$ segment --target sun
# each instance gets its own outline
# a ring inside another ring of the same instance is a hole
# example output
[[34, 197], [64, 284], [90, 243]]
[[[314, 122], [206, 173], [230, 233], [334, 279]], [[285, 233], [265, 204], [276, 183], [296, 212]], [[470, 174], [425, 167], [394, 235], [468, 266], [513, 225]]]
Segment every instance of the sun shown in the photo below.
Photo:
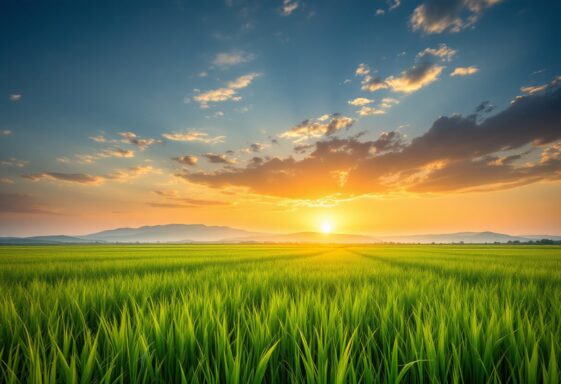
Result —
[[333, 227], [330, 221], [323, 221], [320, 226], [321, 232], [325, 234], [328, 234], [332, 232]]

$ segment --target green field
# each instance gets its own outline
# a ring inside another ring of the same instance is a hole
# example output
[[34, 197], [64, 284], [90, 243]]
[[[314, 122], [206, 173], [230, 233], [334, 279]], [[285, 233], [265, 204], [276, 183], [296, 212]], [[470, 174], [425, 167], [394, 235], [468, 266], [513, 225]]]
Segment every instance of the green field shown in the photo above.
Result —
[[301, 382], [315, 383], [370, 382], [466, 382], [559, 383], [561, 360], [561, 246], [243, 246], [239, 245], [125, 246], [41, 246], [0, 248], [0, 383], [26, 382], [167, 383], [189, 382], [268, 383]]

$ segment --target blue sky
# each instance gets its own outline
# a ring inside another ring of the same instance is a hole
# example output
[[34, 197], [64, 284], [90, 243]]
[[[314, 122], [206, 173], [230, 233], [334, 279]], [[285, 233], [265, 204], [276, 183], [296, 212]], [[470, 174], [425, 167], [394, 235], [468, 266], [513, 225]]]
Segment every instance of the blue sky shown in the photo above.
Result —
[[[400, 132], [404, 143], [424, 134], [440, 116], [470, 115], [481, 102], [488, 101], [496, 108], [491, 114], [507, 109], [517, 96], [526, 94], [520, 88], [548, 84], [561, 74], [561, 3], [554, 1], [479, 0], [429, 1], [193, 1], [3, 1], [0, 9], [0, 131], [6, 132], [0, 137], [2, 193], [12, 195], [31, 195], [59, 212], [75, 212], [54, 197], [78, 197], [68, 177], [24, 177], [49, 173], [106, 177], [117, 169], [129, 169], [148, 164], [170, 178], [182, 172], [173, 157], [197, 156], [197, 172], [220, 172], [221, 167], [242, 167], [258, 152], [263, 160], [293, 156], [293, 146], [300, 144], [312, 145], [327, 138], [322, 135], [296, 140], [281, 136], [308, 119], [322, 130], [320, 117], [326, 115], [324, 123], [343, 116], [354, 121], [336, 132], [343, 138], [365, 132], [360, 140], [376, 140], [382, 132]], [[406, 90], [400, 80], [405, 71], [425, 65], [438, 71], [432, 78], [423, 72], [425, 83]], [[217, 90], [230, 92], [225, 101], [203, 101], [201, 96]], [[414, 15], [421, 10], [434, 11], [437, 18], [415, 25]], [[194, 133], [203, 134], [193, 141], [168, 139], [173, 134]], [[31, 219], [30, 212], [6, 212], [24, 225]], [[367, 82], [378, 77], [383, 87], [373, 92], [363, 89]], [[151, 142], [139, 146], [122, 135], [126, 131]], [[462, 76], [450, 76], [456, 68], [473, 68]], [[221, 156], [217, 162], [204, 161], [205, 152]], [[356, 74], [360, 64], [368, 68], [367, 74]], [[368, 99], [358, 106], [348, 103], [358, 98]], [[261, 144], [259, 151], [248, 151], [250, 144]], [[190, 194], [190, 186], [183, 186], [178, 192]], [[259, 192], [252, 185], [233, 185]], [[127, 184], [120, 189], [135, 190], [136, 185]], [[212, 181], [201, 183], [214, 188]], [[442, 19], [443, 14], [457, 19]]]

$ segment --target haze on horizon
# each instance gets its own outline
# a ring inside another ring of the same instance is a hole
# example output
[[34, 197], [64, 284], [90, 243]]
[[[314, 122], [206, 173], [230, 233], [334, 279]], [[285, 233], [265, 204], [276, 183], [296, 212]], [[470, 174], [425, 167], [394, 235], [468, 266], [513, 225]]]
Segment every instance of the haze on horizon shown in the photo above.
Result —
[[561, 234], [561, 3], [556, 1], [476, 0], [365, 1], [243, 0], [209, 1], [64, 1], [50, 2], [5, 0], [0, 10], [0, 237], [57, 234], [80, 235], [110, 228], [175, 223], [198, 223], [229, 226], [259, 232], [329, 231], [354, 234], [413, 234], [487, 230], [518, 235]]

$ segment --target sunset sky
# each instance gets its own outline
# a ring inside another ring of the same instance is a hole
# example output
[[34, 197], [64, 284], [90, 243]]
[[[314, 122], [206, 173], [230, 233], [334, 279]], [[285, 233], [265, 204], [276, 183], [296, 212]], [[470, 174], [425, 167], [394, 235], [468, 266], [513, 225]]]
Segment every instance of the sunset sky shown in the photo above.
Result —
[[185, 0], [45, 1], [3, 0], [0, 9], [0, 236], [54, 234], [80, 235], [108, 228], [173, 223], [198, 223], [272, 232], [316, 231], [327, 220], [336, 232], [364, 234], [405, 234], [489, 230], [514, 234], [561, 234], [561, 2], [501, 0], [343, 1], [274, 0], [189, 1]]

